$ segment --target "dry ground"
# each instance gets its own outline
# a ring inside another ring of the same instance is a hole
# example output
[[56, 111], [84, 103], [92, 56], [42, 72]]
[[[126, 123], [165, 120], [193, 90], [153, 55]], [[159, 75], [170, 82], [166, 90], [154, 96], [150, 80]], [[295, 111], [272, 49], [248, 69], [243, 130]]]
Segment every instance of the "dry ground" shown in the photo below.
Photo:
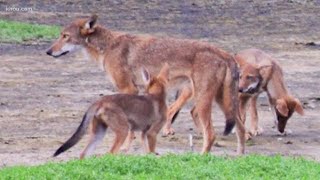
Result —
[[[268, 0], [263, 2], [247, 1], [218, 1], [214, 3], [207, 1], [187, 1], [180, 3], [173, 1], [89, 1], [47, 1], [0, 1], [0, 18], [39, 23], [64, 25], [76, 17], [84, 16], [96, 11], [100, 16], [100, 23], [113, 29], [138, 33], [147, 33], [161, 35], [168, 35], [181, 38], [193, 38], [212, 42], [233, 53], [245, 48], [254, 47], [263, 49], [278, 59], [284, 70], [286, 82], [291, 92], [303, 102], [306, 115], [302, 117], [296, 114], [290, 119], [287, 129], [292, 130], [292, 134], [281, 138], [273, 128], [272, 117], [264, 97], [260, 98], [259, 105], [261, 125], [264, 129], [264, 134], [247, 143], [247, 153], [276, 154], [303, 156], [320, 161], [320, 125], [318, 116], [320, 115], [320, 81], [320, 48], [317, 44], [309, 46], [304, 43], [320, 41], [320, 2], [303, 0], [279, 1]], [[50, 158], [53, 153], [74, 131], [79, 124], [82, 116], [88, 105], [102, 95], [114, 93], [115, 90], [103, 71], [93, 62], [85, 60], [82, 56], [73, 54], [57, 59], [46, 56], [44, 52], [50, 43], [31, 43], [23, 45], [11, 44], [1, 44], [0, 49], [0, 167], [21, 164], [37, 164], [49, 161], [58, 161], [77, 157], [84, 146], [85, 140], [58, 158]], [[169, 137], [159, 137], [158, 151], [162, 154], [171, 153], [178, 153], [191, 151], [188, 142], [189, 133], [196, 135], [193, 123], [189, 114], [189, 106], [185, 106], [173, 127], [177, 130], [176, 135]], [[219, 137], [211, 153], [219, 155], [235, 155], [236, 139], [234, 134], [227, 137], [220, 136], [224, 126], [224, 118], [217, 108], [213, 114], [214, 126]], [[104, 142], [96, 150], [96, 154], [103, 154], [108, 150], [112, 140], [112, 133], [108, 132]], [[5, 12], [5, 6], [33, 7], [33, 12]], [[141, 153], [140, 142], [136, 141], [131, 149], [130, 153], [134, 154]], [[198, 137], [195, 141], [195, 151], [200, 151], [202, 139]]]

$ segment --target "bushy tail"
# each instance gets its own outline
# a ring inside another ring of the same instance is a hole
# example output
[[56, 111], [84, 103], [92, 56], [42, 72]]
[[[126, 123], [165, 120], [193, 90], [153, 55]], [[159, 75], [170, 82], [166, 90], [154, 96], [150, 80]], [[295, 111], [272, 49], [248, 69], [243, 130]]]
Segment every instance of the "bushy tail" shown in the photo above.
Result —
[[236, 122], [235, 123], [235, 119], [227, 119], [226, 121], [225, 128], [223, 134], [225, 136], [229, 135], [234, 127]]
[[[234, 117], [226, 120], [226, 122], [225, 129], [223, 134], [226, 135], [230, 134], [236, 123], [236, 119], [235, 118], [240, 118], [239, 109], [238, 89], [239, 74], [238, 67], [235, 60], [231, 55], [230, 58], [228, 60], [228, 66], [230, 70], [231, 79], [230, 80], [230, 86], [229, 90], [230, 90], [229, 94], [231, 97], [231, 99], [232, 103], [231, 103], [233, 111]], [[239, 119], [240, 121], [242, 120], [240, 119]]]
[[90, 122], [94, 117], [96, 112], [97, 107], [90, 107], [87, 111], [85, 115], [84, 115], [81, 123], [74, 134], [58, 149], [56, 151], [53, 156], [55, 157], [72, 147], [77, 143], [78, 143], [83, 136], [86, 132], [87, 129]]

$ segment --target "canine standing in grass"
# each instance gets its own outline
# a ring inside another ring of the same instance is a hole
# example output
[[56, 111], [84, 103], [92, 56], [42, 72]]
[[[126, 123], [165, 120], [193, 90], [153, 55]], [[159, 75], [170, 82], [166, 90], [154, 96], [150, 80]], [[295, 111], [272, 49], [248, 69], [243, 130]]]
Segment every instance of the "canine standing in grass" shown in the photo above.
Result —
[[295, 111], [301, 115], [304, 113], [302, 106], [299, 100], [290, 95], [284, 82], [283, 73], [281, 68], [271, 56], [260, 50], [256, 49], [247, 49], [249, 50], [244, 50], [236, 54], [235, 58], [240, 67], [239, 95], [240, 101], [240, 112], [243, 120], [245, 121], [246, 111], [246, 105], [250, 99], [250, 111], [251, 119], [250, 136], [255, 136], [262, 133], [262, 128], [258, 127], [257, 101], [258, 96], [263, 92], [266, 92], [268, 97], [272, 112], [279, 132], [284, 133], [287, 122]]
[[144, 69], [143, 74], [146, 85], [146, 94], [144, 95], [120, 94], [105, 96], [90, 106], [83, 118], [81, 123], [77, 130], [68, 141], [63, 144], [55, 153], [54, 156], [56, 156], [75, 145], [85, 133], [90, 123], [90, 139], [88, 144], [80, 156], [81, 159], [94, 150], [95, 146], [104, 136], [107, 128], [110, 127], [115, 133], [114, 143], [109, 153], [117, 153], [119, 149], [124, 142], [130, 131], [142, 131], [141, 135], [142, 141], [147, 152], [154, 153], [156, 145], [156, 137], [163, 126], [166, 120], [167, 107], [166, 104], [166, 86], [168, 82], [168, 78], [169, 68], [167, 64], [165, 64], [157, 77], [150, 78], [149, 73]]
[[109, 73], [112, 81], [121, 93], [137, 94], [142, 81], [139, 75], [139, 69], [143, 66], [150, 70], [151, 75], [157, 73], [164, 62], [168, 62], [170, 69], [170, 87], [178, 87], [181, 91], [180, 96], [168, 109], [168, 119], [164, 129], [165, 134], [173, 133], [171, 126], [171, 120], [175, 113], [185, 104], [187, 100], [193, 97], [195, 104], [191, 112], [194, 122], [203, 132], [204, 140], [202, 152], [209, 152], [216, 137], [212, 125], [211, 116], [212, 104], [214, 99], [219, 104], [225, 115], [226, 119], [226, 125], [224, 134], [229, 134], [235, 123], [237, 127], [238, 145], [238, 153], [244, 153], [245, 134], [245, 130], [238, 112], [238, 100], [237, 96], [238, 88], [238, 75], [237, 66], [233, 56], [218, 48], [208, 43], [196, 41], [179, 39], [155, 37], [143, 35], [134, 35], [113, 31], [96, 24], [97, 16], [94, 15], [87, 19], [77, 19], [62, 30], [60, 38], [48, 49], [47, 54], [55, 57], [59, 57], [75, 50], [82, 49], [88, 57], [101, 63], [105, 71]]

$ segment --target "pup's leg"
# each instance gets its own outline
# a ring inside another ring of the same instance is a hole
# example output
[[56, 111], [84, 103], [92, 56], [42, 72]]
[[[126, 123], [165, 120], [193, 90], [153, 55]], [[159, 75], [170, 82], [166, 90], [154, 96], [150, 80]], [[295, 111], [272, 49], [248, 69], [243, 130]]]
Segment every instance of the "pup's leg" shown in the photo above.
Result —
[[165, 123], [166, 119], [164, 119], [166, 118], [162, 119], [152, 124], [150, 128], [147, 130], [146, 134], [148, 142], [149, 153], [155, 153], [156, 143], [157, 139], [156, 138], [161, 129]]
[[149, 146], [147, 142], [146, 132], [144, 131], [142, 131], [141, 134], [141, 142], [145, 152], [148, 153], [149, 151]]
[[120, 148], [126, 139], [128, 135], [129, 131], [129, 126], [128, 122], [127, 117], [123, 111], [122, 110], [122, 109], [116, 106], [111, 106], [113, 107], [106, 108], [104, 113], [102, 117], [103, 117], [104, 122], [110, 127], [115, 134], [114, 142], [110, 150], [110, 153], [113, 154], [117, 153], [120, 149]]
[[156, 138], [157, 134], [154, 132], [148, 132], [147, 134], [148, 146], [149, 150], [148, 148], [148, 153], [155, 153], [156, 142]]
[[124, 148], [121, 150], [125, 153], [127, 153], [129, 150], [131, 144], [134, 138], [135, 138], [134, 131], [130, 130], [124, 144]]
[[80, 155], [80, 159], [82, 159], [86, 156], [92, 153], [92, 152], [95, 148], [98, 143], [102, 140], [105, 134], [107, 127], [107, 126], [102, 123], [98, 119], [94, 118], [92, 121], [91, 127], [90, 138], [88, 143], [86, 147]]
[[110, 151], [111, 154], [115, 154], [119, 151], [121, 146], [124, 142], [125, 140], [128, 135], [128, 131], [116, 131], [115, 133], [115, 137], [114, 142]]

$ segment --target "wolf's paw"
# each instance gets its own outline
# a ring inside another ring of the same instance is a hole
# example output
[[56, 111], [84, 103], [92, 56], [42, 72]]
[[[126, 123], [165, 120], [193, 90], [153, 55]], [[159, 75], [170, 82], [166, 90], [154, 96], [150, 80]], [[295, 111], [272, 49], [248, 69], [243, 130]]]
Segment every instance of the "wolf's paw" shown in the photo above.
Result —
[[250, 134], [253, 136], [257, 136], [261, 135], [264, 131], [261, 127], [256, 128], [258, 129], [252, 129], [250, 130]]
[[246, 132], [245, 135], [245, 137], [246, 141], [251, 140], [253, 136], [252, 135], [250, 132]]
[[168, 128], [164, 128], [163, 131], [162, 136], [165, 137], [170, 135], [174, 135], [175, 133], [174, 129], [170, 127], [166, 127]]
[[278, 136], [284, 136], [291, 135], [293, 133], [292, 130], [288, 129], [286, 130], [282, 133], [278, 131]]
[[123, 147], [125, 148], [121, 148], [120, 151], [121, 154], [128, 154], [129, 148], [127, 147]]

